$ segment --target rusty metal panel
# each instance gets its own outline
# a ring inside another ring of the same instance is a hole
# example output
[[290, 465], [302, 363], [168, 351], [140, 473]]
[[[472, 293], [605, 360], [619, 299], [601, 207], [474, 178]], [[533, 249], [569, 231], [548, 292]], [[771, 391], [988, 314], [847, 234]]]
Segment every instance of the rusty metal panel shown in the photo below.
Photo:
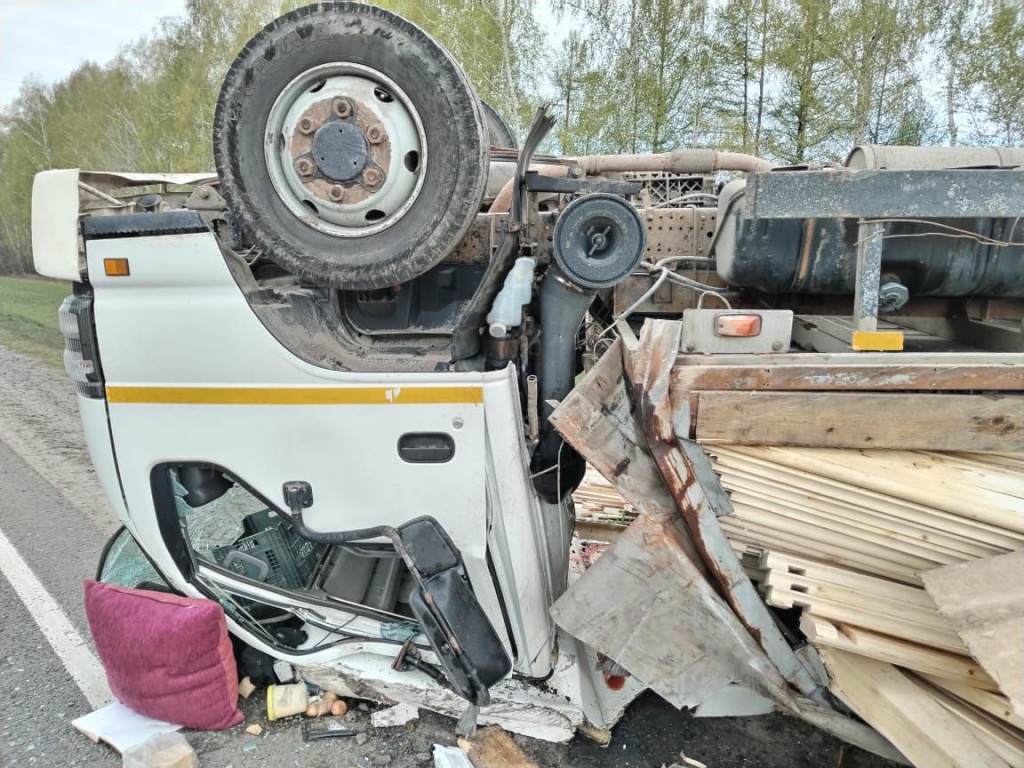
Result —
[[[816, 699], [822, 698], [821, 688], [796, 656], [744, 570], [717, 521], [716, 511], [701, 485], [712, 481], [704, 472], [699, 481], [697, 472], [678, 442], [689, 439], [685, 433], [677, 437], [675, 425], [689, 409], [689, 403], [674, 404], [671, 399], [671, 375], [680, 343], [682, 323], [667, 321], [648, 321], [644, 326], [638, 347], [627, 352], [624, 366], [636, 398], [637, 413], [646, 435], [650, 452], [704, 562], [734, 612], [785, 678], [802, 693]], [[715, 477], [716, 493], [721, 489]]]

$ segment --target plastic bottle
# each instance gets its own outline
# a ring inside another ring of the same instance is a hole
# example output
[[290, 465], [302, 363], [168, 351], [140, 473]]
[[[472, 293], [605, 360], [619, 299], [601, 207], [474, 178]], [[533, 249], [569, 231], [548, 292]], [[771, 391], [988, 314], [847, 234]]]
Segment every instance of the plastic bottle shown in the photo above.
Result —
[[305, 685], [300, 683], [285, 685], [270, 685], [267, 689], [267, 716], [271, 721], [291, 716], [297, 714], [304, 713], [309, 705], [309, 695]]
[[509, 330], [522, 324], [523, 318], [522, 307], [530, 302], [532, 293], [534, 272], [536, 264], [532, 257], [520, 257], [516, 261], [497, 296], [487, 317], [490, 335], [495, 338], [504, 338]]

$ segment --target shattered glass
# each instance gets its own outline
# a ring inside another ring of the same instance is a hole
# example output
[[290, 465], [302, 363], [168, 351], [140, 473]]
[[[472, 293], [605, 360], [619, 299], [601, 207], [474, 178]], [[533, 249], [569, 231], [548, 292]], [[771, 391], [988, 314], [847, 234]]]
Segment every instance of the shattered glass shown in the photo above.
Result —
[[135, 588], [140, 584], [147, 581], [167, 585], [164, 580], [152, 565], [128, 530], [122, 527], [114, 536], [106, 551], [105, 557], [101, 565], [100, 581], [124, 587]]

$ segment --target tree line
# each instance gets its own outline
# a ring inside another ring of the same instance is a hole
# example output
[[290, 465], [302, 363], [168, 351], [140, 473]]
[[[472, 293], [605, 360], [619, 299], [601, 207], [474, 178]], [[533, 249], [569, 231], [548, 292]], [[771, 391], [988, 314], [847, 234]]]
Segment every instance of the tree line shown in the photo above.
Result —
[[[1024, 9], [1018, 0], [488, 0], [382, 0], [378, 2], [433, 33], [462, 64], [482, 97], [503, 112], [518, 135], [523, 136], [536, 105], [551, 100], [560, 120], [544, 149], [555, 153], [658, 152], [682, 147], [705, 146], [756, 154], [786, 165], [840, 161], [855, 144], [1021, 144], [1024, 140]], [[16, 99], [0, 112], [0, 272], [31, 273], [29, 211], [32, 176], [46, 168], [73, 167], [105, 170], [188, 171], [212, 169], [211, 124], [221, 80], [237, 51], [270, 19], [305, 2], [301, 0], [187, 0], [183, 17], [163, 19], [150, 36], [127, 45], [109, 64], [84, 63], [55, 85], [24, 81]], [[546, 29], [553, 24], [570, 30], [553, 42]]]

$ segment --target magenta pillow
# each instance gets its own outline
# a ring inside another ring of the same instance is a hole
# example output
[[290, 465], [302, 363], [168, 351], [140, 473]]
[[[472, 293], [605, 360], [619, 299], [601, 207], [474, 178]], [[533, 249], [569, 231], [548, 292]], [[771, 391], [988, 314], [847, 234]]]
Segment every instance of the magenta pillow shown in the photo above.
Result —
[[223, 609], [215, 601], [182, 597], [172, 594], [134, 589], [88, 580], [85, 584], [85, 610], [99, 656], [106, 671], [111, 691], [121, 702], [140, 714], [200, 730], [226, 729], [241, 722], [244, 718], [237, 706], [238, 688], [237, 671]]

